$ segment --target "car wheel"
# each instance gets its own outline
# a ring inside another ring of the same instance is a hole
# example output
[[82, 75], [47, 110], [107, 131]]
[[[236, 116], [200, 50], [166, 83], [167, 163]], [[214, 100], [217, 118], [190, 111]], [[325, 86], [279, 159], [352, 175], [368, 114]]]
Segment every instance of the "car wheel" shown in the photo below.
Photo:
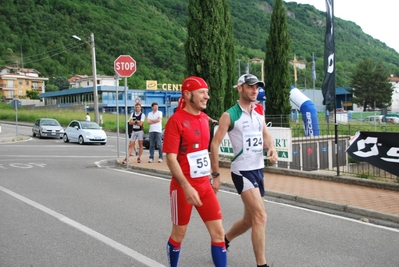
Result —
[[84, 140], [82, 136], [79, 136], [78, 141], [80, 145], [83, 145], [84, 144]]
[[32, 130], [32, 137], [36, 137], [36, 135]]
[[41, 140], [42, 136], [40, 130], [38, 133], [38, 136]]
[[70, 142], [69, 141], [67, 134], [64, 134], [63, 137], [63, 141], [66, 143]]

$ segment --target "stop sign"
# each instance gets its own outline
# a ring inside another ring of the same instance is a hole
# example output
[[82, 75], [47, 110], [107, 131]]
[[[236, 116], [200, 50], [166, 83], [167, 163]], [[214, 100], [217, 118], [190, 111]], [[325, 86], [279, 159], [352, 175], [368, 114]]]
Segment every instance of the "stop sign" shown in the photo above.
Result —
[[136, 61], [129, 55], [120, 55], [114, 62], [114, 71], [121, 77], [129, 77], [136, 72]]

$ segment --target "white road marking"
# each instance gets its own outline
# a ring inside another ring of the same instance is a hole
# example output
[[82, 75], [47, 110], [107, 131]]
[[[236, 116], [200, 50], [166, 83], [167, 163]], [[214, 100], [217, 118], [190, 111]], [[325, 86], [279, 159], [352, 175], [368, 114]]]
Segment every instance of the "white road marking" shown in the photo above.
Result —
[[43, 212], [80, 231], [94, 238], [115, 249], [136, 260], [148, 266], [153, 267], [165, 267], [165, 266], [141, 254], [136, 251], [117, 242], [105, 236], [100, 233], [93, 230], [65, 216], [42, 205], [18, 194], [5, 188], [0, 186], [0, 190], [9, 195]]

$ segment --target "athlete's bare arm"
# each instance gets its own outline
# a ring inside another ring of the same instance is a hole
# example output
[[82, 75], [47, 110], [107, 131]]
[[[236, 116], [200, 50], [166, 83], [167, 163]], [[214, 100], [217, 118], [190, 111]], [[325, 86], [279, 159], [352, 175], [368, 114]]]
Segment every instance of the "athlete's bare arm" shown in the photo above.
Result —
[[[211, 166], [212, 172], [219, 172], [219, 146], [228, 130], [230, 126], [230, 115], [226, 112], [224, 113], [223, 113], [219, 121], [219, 126], [214, 136], [213, 137], [211, 144]], [[220, 178], [217, 178], [213, 180], [213, 187], [215, 191], [218, 191], [220, 187]]]

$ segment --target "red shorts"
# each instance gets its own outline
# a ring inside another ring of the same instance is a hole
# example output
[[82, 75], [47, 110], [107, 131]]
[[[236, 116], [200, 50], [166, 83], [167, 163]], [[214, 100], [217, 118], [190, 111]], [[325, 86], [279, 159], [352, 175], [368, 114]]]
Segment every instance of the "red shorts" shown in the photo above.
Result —
[[[197, 211], [204, 222], [215, 220], [222, 220], [222, 214], [219, 202], [212, 188], [208, 179], [205, 180], [208, 181], [197, 186], [193, 185], [197, 191], [199, 195], [202, 202], [202, 206], [196, 206]], [[185, 196], [184, 191], [180, 186], [172, 182], [170, 186], [170, 193], [171, 215], [171, 220], [173, 224], [178, 225], [186, 225], [189, 223], [193, 206], [193, 205], [188, 203]]]

